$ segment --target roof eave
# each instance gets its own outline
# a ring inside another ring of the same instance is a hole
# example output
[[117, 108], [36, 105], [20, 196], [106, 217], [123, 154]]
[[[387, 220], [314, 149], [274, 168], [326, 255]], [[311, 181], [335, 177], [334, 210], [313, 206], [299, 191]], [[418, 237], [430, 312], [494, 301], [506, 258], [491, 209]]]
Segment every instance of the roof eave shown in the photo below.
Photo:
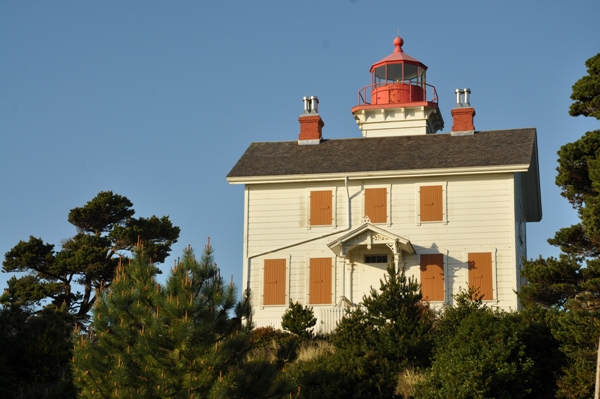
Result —
[[434, 169], [397, 170], [375, 171], [347, 172], [286, 175], [254, 176], [228, 176], [227, 179], [230, 184], [264, 184], [319, 181], [342, 180], [346, 178], [355, 180], [358, 179], [373, 179], [392, 178], [415, 177], [461, 175], [503, 173], [528, 172], [530, 164], [515, 164], [513, 165], [502, 165], [471, 167], [465, 167]]
[[542, 213], [541, 190], [539, 174], [539, 163], [537, 147], [537, 133], [534, 139], [535, 140], [530, 164], [531, 166], [524, 175], [525, 180], [524, 183], [524, 187], [526, 202], [525, 208], [526, 210], [526, 222], [539, 222], [542, 218]]

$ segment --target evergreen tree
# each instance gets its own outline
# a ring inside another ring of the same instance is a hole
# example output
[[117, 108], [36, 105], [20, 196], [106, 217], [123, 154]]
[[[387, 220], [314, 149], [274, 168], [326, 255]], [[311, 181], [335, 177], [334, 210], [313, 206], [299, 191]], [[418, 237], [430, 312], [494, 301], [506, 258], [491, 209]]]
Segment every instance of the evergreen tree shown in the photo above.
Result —
[[427, 303], [423, 302], [419, 284], [414, 279], [406, 277], [404, 270], [397, 274], [390, 268], [381, 284], [380, 292], [372, 288], [370, 295], [363, 297], [362, 306], [348, 314], [339, 324], [332, 337], [332, 341], [336, 348], [335, 356], [344, 361], [336, 363], [344, 366], [342, 371], [353, 383], [351, 391], [355, 398], [393, 397], [398, 374], [404, 369], [426, 367], [430, 362], [433, 339], [432, 330], [434, 315]]
[[312, 307], [300, 305], [298, 302], [294, 303], [291, 300], [289, 306], [284, 313], [282, 317], [282, 329], [296, 335], [305, 338], [309, 338], [313, 336], [313, 328], [316, 324], [316, 319], [314, 316], [314, 312]]
[[570, 115], [575, 116], [581, 115], [594, 117], [600, 120], [600, 52], [585, 62], [587, 69], [587, 75], [583, 77], [574, 84], [571, 99], [575, 101], [571, 106], [569, 111]]
[[[72, 209], [68, 216], [68, 221], [76, 227], [78, 234], [62, 243], [60, 251], [54, 251], [54, 245], [45, 243], [40, 239], [32, 236], [28, 241], [21, 241], [6, 254], [2, 264], [4, 272], [23, 272], [28, 274], [19, 278], [13, 277], [9, 280], [7, 293], [1, 298], [2, 302], [12, 302], [31, 308], [42, 304], [50, 300], [54, 307], [64, 306], [75, 315], [78, 322], [85, 322], [98, 290], [102, 287], [107, 288], [111, 283], [119, 257], [125, 256], [135, 245], [138, 240], [142, 240], [147, 255], [156, 263], [163, 262], [170, 252], [171, 245], [177, 241], [180, 229], [172, 224], [168, 217], [133, 218], [135, 212], [128, 198], [109, 192], [101, 192], [84, 206]], [[83, 292], [76, 291], [76, 285], [82, 287]]]
[[[130, 264], [120, 266], [112, 286], [103, 292], [93, 310], [93, 320], [88, 334], [81, 334], [75, 346], [74, 367], [75, 381], [82, 397], [181, 398], [220, 398], [269, 396], [272, 371], [261, 359], [253, 360], [248, 357], [252, 344], [249, 325], [241, 322], [250, 316], [249, 295], [245, 294], [237, 303], [234, 284], [225, 284], [213, 259], [213, 249], [208, 245], [203, 252], [201, 260], [197, 261], [191, 249], [186, 250], [181, 260], [173, 268], [164, 287], [156, 285], [154, 268], [141, 250]], [[263, 385], [256, 384], [256, 380], [262, 381]]]
[[[539, 259], [525, 263], [522, 275], [529, 281], [520, 294], [521, 301], [527, 307], [541, 306], [545, 308], [560, 310], [558, 321], [552, 330], [561, 343], [561, 349], [568, 359], [568, 364], [563, 370], [563, 376], [558, 383], [560, 388], [557, 396], [567, 398], [578, 398], [591, 397], [594, 388], [593, 384], [600, 333], [600, 325], [597, 321], [600, 315], [600, 130], [589, 131], [577, 141], [564, 145], [558, 152], [559, 156], [556, 183], [561, 189], [561, 193], [577, 211], [581, 222], [559, 230], [549, 242], [561, 249], [562, 253], [558, 258]], [[568, 112], [573, 116], [583, 115], [600, 119], [600, 53], [586, 61], [588, 74], [574, 84], [571, 98], [575, 101]]]

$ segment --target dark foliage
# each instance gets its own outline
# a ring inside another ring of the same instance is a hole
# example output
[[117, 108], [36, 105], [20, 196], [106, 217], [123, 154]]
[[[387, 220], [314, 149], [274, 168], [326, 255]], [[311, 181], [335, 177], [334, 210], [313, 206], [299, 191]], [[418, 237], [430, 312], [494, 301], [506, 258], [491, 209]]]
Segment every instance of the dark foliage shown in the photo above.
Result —
[[553, 398], [557, 390], [556, 379], [561, 365], [562, 357], [558, 349], [558, 343], [552, 335], [548, 323], [548, 314], [541, 310], [531, 310], [525, 313], [507, 313], [493, 310], [484, 306], [480, 300], [471, 300], [473, 292], [463, 292], [456, 297], [456, 306], [446, 306], [439, 323], [436, 342], [435, 359], [431, 368], [426, 374], [426, 379], [416, 387], [417, 397], [425, 399], [434, 398]]
[[36, 315], [32, 316], [20, 306], [15, 304], [11, 304], [0, 308], [0, 397], [5, 398], [26, 399], [53, 399], [74, 398], [76, 392], [72, 382], [70, 367], [72, 344], [70, 338], [73, 320], [72, 316], [63, 311], [47, 308]]

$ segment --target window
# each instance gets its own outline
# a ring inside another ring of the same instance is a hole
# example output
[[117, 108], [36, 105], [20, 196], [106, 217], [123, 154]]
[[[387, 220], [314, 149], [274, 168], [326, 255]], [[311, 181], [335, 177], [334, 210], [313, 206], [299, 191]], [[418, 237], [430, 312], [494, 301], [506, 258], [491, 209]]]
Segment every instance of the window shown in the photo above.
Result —
[[332, 225], [332, 193], [331, 189], [326, 191], [311, 191], [310, 196], [310, 216], [309, 223], [311, 226], [326, 225]]
[[444, 301], [444, 279], [443, 254], [423, 254], [420, 258], [420, 271], [421, 291], [424, 299], [430, 301]]
[[468, 253], [468, 268], [469, 286], [479, 290], [478, 295], [482, 295], [482, 300], [492, 300], [493, 298], [492, 258], [492, 253], [488, 252], [483, 253]]
[[310, 258], [310, 267], [309, 276], [310, 280], [309, 289], [309, 304], [332, 304], [332, 258]]
[[444, 221], [443, 202], [443, 189], [441, 185], [437, 186], [420, 186], [420, 222], [439, 221]]
[[387, 255], [366, 255], [365, 258], [365, 263], [369, 264], [378, 263], [387, 263], [388, 257], [387, 259]]
[[370, 189], [365, 189], [364, 199], [365, 209], [365, 216], [368, 216], [371, 223], [387, 223], [387, 188], [372, 188]]
[[263, 303], [265, 305], [286, 305], [286, 300], [285, 296], [286, 290], [286, 259], [266, 259], [264, 262], [264, 280]]

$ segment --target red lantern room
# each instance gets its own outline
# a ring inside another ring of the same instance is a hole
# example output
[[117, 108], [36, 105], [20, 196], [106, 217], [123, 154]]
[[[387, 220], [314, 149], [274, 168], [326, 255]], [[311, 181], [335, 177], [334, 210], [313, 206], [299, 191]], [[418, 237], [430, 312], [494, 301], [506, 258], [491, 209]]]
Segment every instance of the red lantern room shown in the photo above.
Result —
[[425, 79], [427, 67], [417, 60], [404, 53], [402, 49], [403, 39], [397, 36], [394, 41], [395, 50], [392, 54], [378, 62], [371, 67], [372, 81], [373, 88], [371, 94], [371, 104], [378, 104], [401, 103], [421, 101], [425, 98]]
[[[443, 128], [443, 121], [437, 105], [437, 94], [434, 86], [426, 84], [426, 76], [427, 66], [402, 51], [404, 40], [399, 36], [393, 41], [395, 48], [393, 53], [372, 65], [370, 70], [371, 76], [371, 84], [360, 90], [358, 94], [359, 104], [351, 109], [365, 137], [374, 136], [407, 135], [433, 133]], [[385, 118], [382, 120], [370, 111], [383, 109], [391, 111], [384, 114]], [[409, 109], [411, 113], [410, 118], [403, 118], [411, 122], [402, 126], [393, 126], [398, 124]], [[392, 124], [381, 125], [384, 121], [395, 122]], [[433, 114], [437, 115], [433, 119], [429, 120]], [[424, 112], [419, 113], [418, 109]]]

